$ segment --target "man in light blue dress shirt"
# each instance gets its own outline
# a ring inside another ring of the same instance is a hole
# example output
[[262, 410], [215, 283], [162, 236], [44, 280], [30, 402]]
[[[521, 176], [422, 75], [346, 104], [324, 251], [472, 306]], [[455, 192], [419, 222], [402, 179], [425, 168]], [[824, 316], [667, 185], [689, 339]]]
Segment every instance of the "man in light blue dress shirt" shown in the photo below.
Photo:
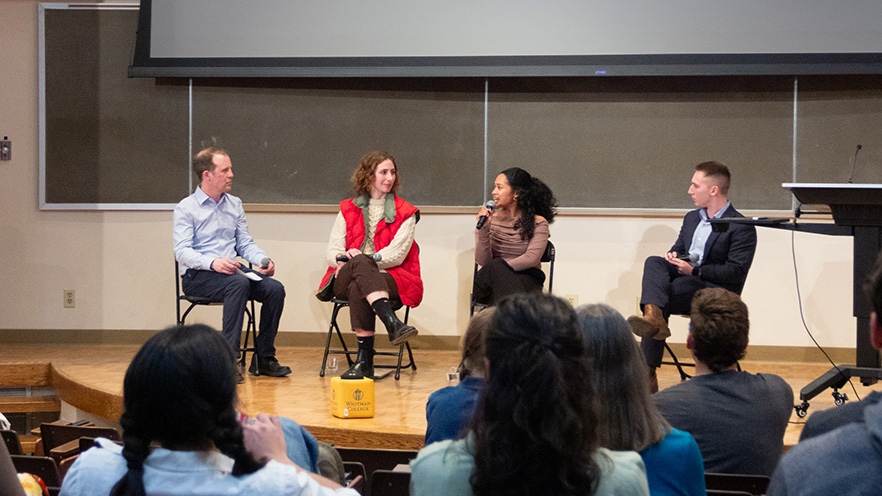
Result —
[[688, 192], [698, 209], [688, 212], [685, 216], [677, 241], [665, 255], [648, 257], [645, 262], [642, 282], [641, 305], [643, 316], [631, 316], [628, 320], [635, 334], [642, 338], [641, 347], [648, 363], [651, 386], [657, 392], [656, 368], [661, 365], [665, 339], [671, 335], [666, 322], [671, 314], [689, 314], [692, 298], [698, 290], [711, 287], [721, 287], [740, 295], [756, 250], [756, 232], [754, 226], [743, 224], [730, 224], [726, 232], [713, 232], [709, 218], [744, 217], [728, 202], [728, 193], [731, 177], [728, 167], [720, 162], [711, 161], [697, 164]]
[[[289, 367], [280, 365], [275, 356], [274, 340], [277, 333], [284, 304], [285, 290], [281, 283], [273, 279], [275, 265], [254, 242], [248, 230], [241, 199], [229, 194], [233, 176], [230, 157], [225, 150], [211, 147], [201, 151], [193, 158], [193, 169], [200, 182], [194, 193], [181, 201], [174, 210], [173, 225], [174, 248], [175, 256], [181, 267], [182, 287], [185, 294], [224, 302], [222, 333], [235, 353], [239, 354], [239, 346], [246, 303], [251, 297], [262, 303], [256, 342], [257, 353], [253, 356], [249, 370], [252, 374], [279, 377], [292, 373]], [[237, 255], [259, 267], [259, 277], [234, 260]]]

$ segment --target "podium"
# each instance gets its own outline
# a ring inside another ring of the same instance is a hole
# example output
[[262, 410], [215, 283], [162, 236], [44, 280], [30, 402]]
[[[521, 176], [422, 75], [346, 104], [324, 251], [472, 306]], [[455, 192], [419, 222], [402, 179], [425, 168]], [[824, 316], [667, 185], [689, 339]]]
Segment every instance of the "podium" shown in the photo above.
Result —
[[[879, 352], [870, 344], [869, 331], [869, 318], [873, 309], [865, 296], [863, 286], [866, 279], [871, 273], [877, 256], [882, 248], [882, 185], [868, 184], [790, 183], [784, 183], [783, 187], [791, 191], [798, 201], [804, 204], [824, 204], [830, 207], [835, 226], [841, 229], [829, 234], [845, 234], [849, 232], [854, 239], [853, 246], [853, 314], [856, 318], [856, 365], [842, 365], [833, 368], [801, 389], [800, 398], [803, 403], [795, 407], [800, 418], [805, 416], [809, 400], [828, 388], [838, 389], [845, 385], [850, 377], [858, 377], [864, 385], [870, 385], [882, 378]], [[837, 393], [833, 393], [838, 405], [845, 400]]]
[[809, 400], [829, 388], [835, 389], [833, 395], [837, 406], [847, 401], [837, 390], [846, 384], [850, 378], [860, 378], [863, 385], [872, 385], [882, 378], [879, 352], [872, 346], [869, 336], [869, 320], [872, 309], [863, 290], [864, 281], [871, 273], [877, 256], [882, 248], [882, 184], [783, 183], [783, 187], [790, 190], [802, 204], [829, 205], [835, 223], [803, 223], [782, 218], [740, 218], [710, 219], [714, 230], [724, 230], [731, 223], [747, 224], [762, 227], [820, 234], [853, 237], [853, 314], [856, 318], [856, 360], [854, 365], [843, 365], [835, 366], [800, 390], [801, 404], [795, 406], [798, 417], [805, 417], [809, 406]]

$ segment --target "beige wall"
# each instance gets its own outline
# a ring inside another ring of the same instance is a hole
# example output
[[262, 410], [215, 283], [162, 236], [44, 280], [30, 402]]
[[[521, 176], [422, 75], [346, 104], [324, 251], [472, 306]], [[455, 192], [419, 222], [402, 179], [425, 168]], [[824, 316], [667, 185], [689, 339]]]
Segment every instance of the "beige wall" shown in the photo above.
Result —
[[[0, 162], [0, 249], [5, 261], [0, 278], [0, 329], [46, 329], [153, 330], [174, 322], [171, 212], [63, 212], [38, 210], [38, 114], [37, 5], [36, 1], [0, 1], [0, 42], [3, 64], [0, 74], [0, 136], [9, 136], [13, 143], [13, 161]], [[680, 211], [668, 217], [623, 217], [603, 214], [563, 216], [552, 226], [552, 238], [559, 250], [554, 283], [556, 293], [577, 295], [580, 302], [607, 302], [627, 315], [635, 311], [644, 257], [666, 251], [678, 233]], [[311, 296], [323, 272], [322, 254], [333, 219], [333, 214], [252, 213], [248, 215], [252, 235], [278, 264], [277, 276], [286, 286], [288, 294], [281, 332], [315, 332], [326, 328], [331, 308]], [[425, 214], [417, 229], [426, 290], [424, 303], [411, 316], [425, 336], [451, 336], [459, 334], [468, 317], [468, 298], [472, 269], [474, 215]], [[851, 239], [799, 234], [794, 237], [806, 321], [822, 346], [854, 347], [854, 320], [851, 314]], [[743, 295], [750, 308], [753, 326], [752, 345], [812, 346], [800, 322], [791, 257], [790, 233], [760, 229], [757, 256]], [[63, 289], [76, 289], [77, 308], [62, 309]], [[674, 342], [685, 341], [685, 319], [674, 318]], [[219, 326], [219, 312], [206, 308], [196, 318]], [[683, 171], [684, 195], [691, 172], [687, 164]], [[419, 198], [408, 199], [419, 206]]]

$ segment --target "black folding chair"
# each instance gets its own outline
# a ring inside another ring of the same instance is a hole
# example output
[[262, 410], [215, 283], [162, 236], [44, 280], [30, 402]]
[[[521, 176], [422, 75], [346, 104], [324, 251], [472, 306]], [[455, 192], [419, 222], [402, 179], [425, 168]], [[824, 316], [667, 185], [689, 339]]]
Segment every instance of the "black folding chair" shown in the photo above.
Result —
[[[214, 300], [209, 298], [187, 295], [181, 292], [181, 278], [179, 270], [179, 264], [176, 259], [175, 264], [176, 300], [176, 313], [178, 325], [185, 325], [185, 319], [196, 306], [222, 306], [224, 301]], [[256, 320], [255, 303], [255, 299], [249, 299], [249, 303], [246, 305], [245, 312], [247, 319], [246, 330], [243, 343], [240, 348], [240, 358], [239, 363], [241, 367], [246, 367], [246, 353], [251, 352], [259, 357], [256, 347], [257, 325]], [[182, 315], [181, 307], [182, 302], [189, 304]], [[249, 346], [249, 335], [256, 344]], [[250, 269], [253, 265], [249, 262], [248, 266]]]
[[[349, 306], [348, 300], [333, 298], [331, 302], [334, 306], [332, 311], [320, 373], [320, 378], [325, 376], [328, 355], [345, 355], [349, 368], [355, 363], [351, 356], [357, 355], [357, 350], [349, 350], [346, 344], [337, 321], [340, 310]], [[394, 369], [394, 380], [399, 380], [402, 367], [406, 368], [417, 369], [409, 342], [400, 345], [397, 352], [375, 352], [375, 356], [386, 356], [397, 357], [397, 364], [374, 364], [374, 369]], [[410, 306], [405, 306], [398, 298], [390, 301], [392, 309], [396, 311], [406, 307], [405, 316], [402, 322], [407, 323], [409, 318]], [[331, 342], [335, 331], [338, 338], [341, 348], [337, 349], [331, 349]], [[382, 379], [393, 373], [392, 370], [373, 379], [377, 380]], [[406, 348], [408, 356], [408, 362], [403, 364], [403, 353]]]

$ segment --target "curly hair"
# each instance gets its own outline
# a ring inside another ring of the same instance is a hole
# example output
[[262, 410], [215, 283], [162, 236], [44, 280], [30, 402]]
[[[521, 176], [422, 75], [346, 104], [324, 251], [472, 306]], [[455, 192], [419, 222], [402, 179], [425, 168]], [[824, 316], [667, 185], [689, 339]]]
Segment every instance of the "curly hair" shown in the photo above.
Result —
[[229, 156], [227, 151], [225, 149], [216, 147], [210, 147], [201, 151], [194, 156], [192, 161], [193, 171], [198, 181], [202, 181], [204, 172], [210, 172], [214, 170], [215, 166], [213, 159], [215, 155], [225, 155]]
[[723, 288], [708, 288], [697, 291], [691, 303], [690, 329], [695, 357], [709, 367], [712, 372], [718, 373], [731, 367], [744, 357], [749, 339], [749, 317], [747, 307], [738, 295]]
[[394, 158], [388, 153], [381, 151], [372, 151], [363, 156], [360, 161], [358, 166], [351, 177], [351, 181], [354, 185], [355, 195], [359, 196], [370, 193], [373, 184], [376, 171], [378, 165], [386, 160], [390, 160], [395, 167], [396, 172], [395, 181], [390, 192], [391, 194], [396, 195], [400, 186], [398, 168]]
[[577, 308], [577, 314], [586, 351], [594, 366], [590, 379], [595, 388], [595, 395], [604, 400], [599, 402], [599, 420], [598, 429], [600, 444], [608, 449], [622, 451], [632, 450], [638, 452], [663, 439], [671, 430], [669, 423], [665, 420], [651, 398], [646, 370], [646, 362], [627, 322], [618, 311], [605, 304], [589, 304]]
[[503, 298], [495, 310], [486, 340], [486, 353], [489, 363], [489, 375], [472, 421], [475, 468], [470, 481], [474, 495], [531, 495], [536, 494], [581, 495], [593, 493], [600, 478], [600, 469], [593, 457], [597, 445], [595, 398], [590, 381], [585, 380], [591, 373], [590, 362], [585, 354], [574, 311], [564, 300], [548, 294], [522, 293]]
[[522, 168], [512, 167], [501, 172], [506, 178], [514, 194], [517, 198], [517, 205], [521, 215], [514, 226], [519, 229], [522, 241], [532, 239], [535, 226], [535, 215], [544, 217], [550, 225], [557, 213], [558, 202], [549, 187], [537, 178], [533, 177]]
[[242, 428], [237, 419], [236, 405], [236, 364], [232, 351], [219, 332], [206, 325], [187, 325], [167, 328], [151, 337], [138, 352], [127, 369], [124, 381], [124, 412], [119, 421], [123, 429], [123, 455], [127, 462], [128, 471], [110, 492], [112, 496], [141, 496], [145, 494], [143, 479], [143, 464], [150, 452], [150, 442], [159, 440], [165, 448], [197, 446], [212, 442], [217, 449], [235, 461], [232, 472], [234, 476], [252, 473], [265, 465], [255, 460], [245, 449]]

